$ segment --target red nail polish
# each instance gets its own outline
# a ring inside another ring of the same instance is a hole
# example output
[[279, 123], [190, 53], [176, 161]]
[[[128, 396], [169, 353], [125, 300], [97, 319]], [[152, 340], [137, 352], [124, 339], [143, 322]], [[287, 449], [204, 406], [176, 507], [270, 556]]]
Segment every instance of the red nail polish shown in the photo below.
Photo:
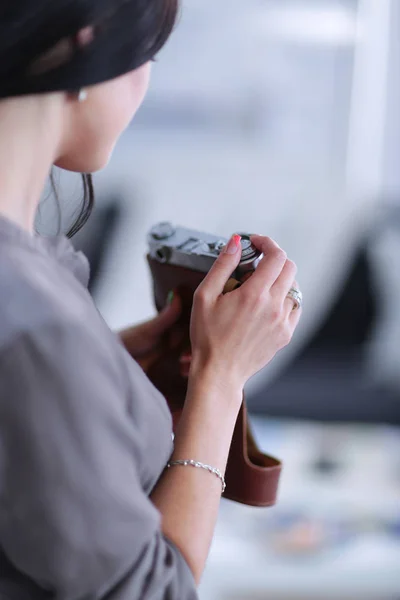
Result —
[[232, 236], [231, 240], [225, 248], [225, 253], [233, 255], [237, 253], [241, 240], [241, 236], [236, 234], [236, 235]]

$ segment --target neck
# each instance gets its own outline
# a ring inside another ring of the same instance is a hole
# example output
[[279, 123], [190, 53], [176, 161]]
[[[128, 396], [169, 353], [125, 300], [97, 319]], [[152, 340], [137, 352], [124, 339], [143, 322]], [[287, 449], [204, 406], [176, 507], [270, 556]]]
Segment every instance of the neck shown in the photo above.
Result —
[[53, 164], [60, 154], [60, 147], [62, 136], [62, 96], [58, 94], [39, 96], [30, 96], [0, 101], [0, 214], [13, 221], [26, 230], [33, 232], [36, 213], [48, 175]]

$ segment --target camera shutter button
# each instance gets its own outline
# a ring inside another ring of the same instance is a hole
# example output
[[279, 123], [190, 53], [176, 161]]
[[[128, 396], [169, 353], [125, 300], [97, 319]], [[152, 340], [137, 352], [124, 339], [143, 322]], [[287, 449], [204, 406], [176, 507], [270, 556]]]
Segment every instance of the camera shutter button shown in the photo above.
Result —
[[242, 235], [241, 243], [242, 249], [242, 256], [241, 260], [244, 261], [256, 256], [257, 254], [257, 250], [253, 245], [249, 236], [247, 235]]
[[167, 222], [162, 222], [157, 225], [153, 228], [152, 233], [153, 238], [157, 239], [158, 240], [163, 240], [171, 237], [175, 234], [176, 230], [172, 225], [171, 223]]

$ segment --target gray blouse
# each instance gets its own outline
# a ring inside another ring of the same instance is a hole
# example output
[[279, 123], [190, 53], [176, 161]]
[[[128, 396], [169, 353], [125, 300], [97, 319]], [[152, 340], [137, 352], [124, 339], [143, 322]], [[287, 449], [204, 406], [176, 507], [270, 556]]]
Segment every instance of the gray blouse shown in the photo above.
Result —
[[50, 598], [61, 600], [195, 600], [197, 596], [194, 579], [181, 553], [162, 533], [160, 515], [148, 497], [172, 453], [171, 418], [166, 402], [101, 318], [88, 292], [89, 267], [86, 259], [63, 237], [50, 239], [34, 237], [6, 219], [0, 219], [0, 600], [40, 600]]

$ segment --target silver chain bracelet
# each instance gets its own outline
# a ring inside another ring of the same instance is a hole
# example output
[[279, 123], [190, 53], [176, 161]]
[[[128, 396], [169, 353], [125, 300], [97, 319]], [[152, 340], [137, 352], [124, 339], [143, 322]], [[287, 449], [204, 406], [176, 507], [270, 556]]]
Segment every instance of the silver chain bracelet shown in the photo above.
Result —
[[202, 463], [197, 461], [191, 460], [178, 460], [176, 461], [172, 461], [167, 464], [167, 468], [170, 468], [174, 466], [190, 466], [203, 469], [218, 477], [221, 482], [222, 486], [222, 494], [224, 494], [226, 487], [226, 483], [224, 478], [220, 470], [211, 466]]

